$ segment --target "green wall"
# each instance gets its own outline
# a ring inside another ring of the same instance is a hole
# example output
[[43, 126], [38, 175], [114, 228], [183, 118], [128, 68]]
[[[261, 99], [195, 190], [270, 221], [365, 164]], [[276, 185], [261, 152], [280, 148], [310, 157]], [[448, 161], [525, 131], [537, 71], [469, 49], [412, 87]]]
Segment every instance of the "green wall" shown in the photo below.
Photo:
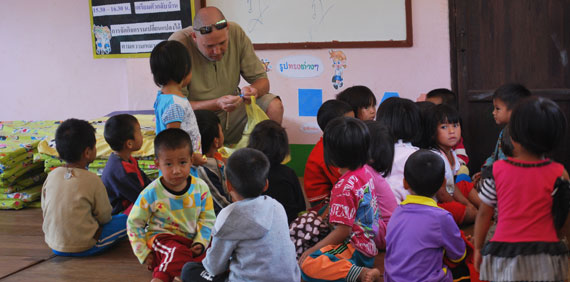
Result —
[[315, 145], [313, 144], [290, 144], [290, 149], [291, 161], [286, 165], [293, 169], [297, 175], [297, 176], [302, 177], [304, 174], [305, 165], [308, 157], [310, 153]]

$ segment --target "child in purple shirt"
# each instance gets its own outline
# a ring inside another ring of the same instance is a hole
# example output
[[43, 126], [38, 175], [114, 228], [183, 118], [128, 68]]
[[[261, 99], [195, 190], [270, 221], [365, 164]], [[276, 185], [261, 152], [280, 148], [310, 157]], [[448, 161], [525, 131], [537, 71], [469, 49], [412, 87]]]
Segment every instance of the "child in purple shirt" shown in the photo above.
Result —
[[445, 166], [443, 160], [432, 152], [425, 150], [419, 150], [410, 155], [405, 164], [404, 173], [404, 187], [412, 193], [396, 208], [387, 227], [384, 281], [421, 281], [425, 282], [434, 281], [452, 281], [452, 274], [443, 263], [444, 254], [451, 262], [458, 262], [464, 259], [466, 252], [466, 248], [458, 227], [449, 212], [438, 207], [433, 197], [440, 188], [445, 186]]

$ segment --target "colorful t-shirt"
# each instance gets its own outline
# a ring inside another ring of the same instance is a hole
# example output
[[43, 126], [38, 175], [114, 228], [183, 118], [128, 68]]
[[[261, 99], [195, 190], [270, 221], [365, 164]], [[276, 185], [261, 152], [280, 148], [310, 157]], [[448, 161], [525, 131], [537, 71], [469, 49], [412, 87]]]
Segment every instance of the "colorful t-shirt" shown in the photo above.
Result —
[[191, 136], [193, 151], [201, 154], [201, 138], [195, 115], [190, 103], [186, 98], [171, 94], [164, 94], [159, 90], [154, 104], [154, 108], [156, 123], [156, 135], [167, 128], [167, 124], [174, 122], [180, 122], [181, 124], [180, 128], [187, 132]]
[[331, 195], [329, 222], [335, 224], [341, 224], [353, 227], [350, 237], [351, 244], [359, 251], [365, 255], [371, 257], [377, 256], [378, 251], [374, 239], [377, 235], [380, 216], [376, 193], [374, 193], [374, 178], [378, 176], [375, 171], [370, 167], [366, 165], [353, 171], [349, 171], [342, 175], [332, 190]]
[[177, 235], [191, 239], [195, 243], [200, 243], [207, 247], [211, 237], [211, 233], [215, 220], [212, 198], [208, 186], [199, 178], [190, 175], [188, 179], [190, 186], [184, 195], [175, 195], [167, 191], [161, 182], [162, 177], [155, 180], [141, 192], [129, 215], [127, 223], [127, 230], [132, 249], [139, 260], [142, 264], [149, 253], [155, 236], [164, 233]]
[[443, 264], [444, 255], [453, 262], [460, 262], [466, 256], [466, 248], [458, 227], [450, 213], [443, 209], [439, 208], [433, 199], [415, 195], [408, 195], [405, 200], [395, 210], [388, 225], [386, 240], [387, 244], [384, 265], [385, 270], [384, 281], [422, 281], [452, 281], [452, 274]]

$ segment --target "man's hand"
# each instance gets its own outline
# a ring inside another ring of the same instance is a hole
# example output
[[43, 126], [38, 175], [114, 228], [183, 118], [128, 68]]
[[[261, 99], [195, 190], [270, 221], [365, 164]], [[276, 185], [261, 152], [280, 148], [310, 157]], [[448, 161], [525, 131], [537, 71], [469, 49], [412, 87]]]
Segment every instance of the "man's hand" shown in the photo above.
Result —
[[194, 257], [198, 257], [199, 256], [203, 253], [204, 249], [204, 246], [202, 244], [198, 243], [191, 247], [191, 252], [193, 253]]
[[244, 102], [248, 104], [251, 103], [251, 97], [253, 96], [257, 98], [258, 98], [258, 91], [255, 87], [249, 86], [243, 86], [245, 87], [241, 88], [242, 94], [243, 94]]
[[144, 262], [147, 267], [148, 270], [151, 271], [153, 270], [153, 267], [152, 267], [154, 260], [154, 256], [152, 252], [148, 254]]
[[236, 109], [236, 108], [242, 101], [242, 99], [238, 96], [230, 95], [226, 95], [216, 99], [216, 104], [218, 108], [227, 112], [230, 112]]

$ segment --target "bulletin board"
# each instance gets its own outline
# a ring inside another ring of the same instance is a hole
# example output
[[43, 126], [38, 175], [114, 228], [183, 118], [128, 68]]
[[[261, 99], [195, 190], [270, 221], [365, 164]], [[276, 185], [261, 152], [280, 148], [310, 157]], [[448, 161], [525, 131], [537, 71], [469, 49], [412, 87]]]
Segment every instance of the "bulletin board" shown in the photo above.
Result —
[[254, 44], [255, 49], [291, 49], [314, 48], [354, 48], [377, 47], [410, 47], [414, 44], [412, 39], [411, 0], [239, 0], [201, 0], [201, 6], [214, 6], [219, 8], [229, 21], [237, 22], [244, 30]]
[[145, 1], [105, 0], [90, 0], [90, 12], [93, 53], [95, 58], [149, 57], [150, 53], [156, 44], [167, 39], [173, 32], [192, 25], [192, 20], [195, 13], [194, 0], [167, 0]]

